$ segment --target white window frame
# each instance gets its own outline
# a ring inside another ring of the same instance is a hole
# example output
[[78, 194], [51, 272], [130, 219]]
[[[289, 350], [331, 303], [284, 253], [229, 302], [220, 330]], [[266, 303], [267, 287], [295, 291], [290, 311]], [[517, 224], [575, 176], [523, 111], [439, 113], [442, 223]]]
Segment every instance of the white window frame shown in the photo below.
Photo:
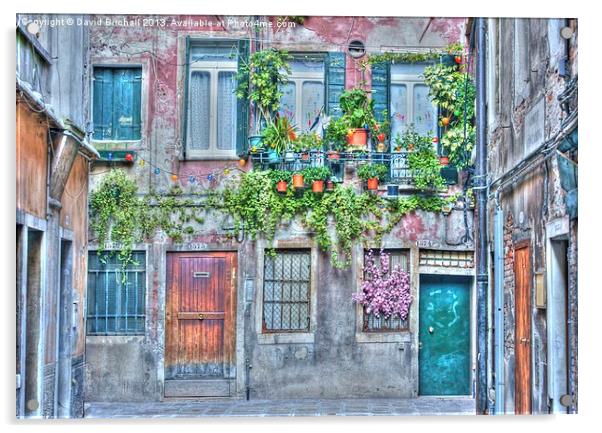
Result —
[[231, 72], [236, 74], [238, 70], [238, 63], [236, 60], [232, 61], [211, 61], [197, 60], [190, 64], [188, 76], [188, 93], [190, 96], [191, 77], [194, 72], [208, 72], [210, 75], [210, 89], [209, 142], [208, 149], [192, 149], [190, 145], [190, 130], [192, 122], [192, 113], [190, 108], [191, 100], [189, 95], [186, 110], [187, 119], [186, 138], [187, 156], [194, 158], [215, 158], [224, 157], [229, 158], [236, 157], [236, 138], [233, 144], [233, 148], [229, 150], [219, 149], [218, 146], [217, 134], [218, 122], [217, 116], [218, 104], [218, 76], [220, 72]]
[[[424, 81], [419, 75], [409, 74], [391, 74], [389, 86], [390, 88], [394, 85], [406, 85], [406, 113], [407, 125], [414, 124], [414, 87], [417, 85], [426, 85]], [[432, 130], [433, 134], [437, 135], [437, 110], [434, 106], [434, 129]], [[434, 146], [436, 151], [437, 149], [436, 144]]]
[[[325, 73], [313, 72], [296, 72], [292, 71], [288, 78], [287, 83], [293, 83], [295, 87], [295, 116], [292, 120], [293, 125], [296, 125], [300, 132], [305, 128], [299, 123], [299, 119], [303, 120], [303, 98], [302, 91], [304, 82], [319, 82], [324, 87], [325, 85]], [[324, 88], [323, 94], [324, 97], [323, 104], [324, 105], [326, 101], [326, 93]]]

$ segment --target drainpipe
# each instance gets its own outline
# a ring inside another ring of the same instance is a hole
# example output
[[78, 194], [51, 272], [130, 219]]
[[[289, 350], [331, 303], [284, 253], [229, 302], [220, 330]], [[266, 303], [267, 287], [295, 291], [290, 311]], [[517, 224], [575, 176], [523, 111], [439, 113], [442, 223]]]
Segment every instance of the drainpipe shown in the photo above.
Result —
[[494, 215], [494, 267], [495, 271], [494, 296], [494, 304], [495, 348], [494, 356], [495, 360], [495, 414], [505, 414], [505, 381], [504, 348], [504, 258], [503, 241], [504, 213], [500, 206], [496, 197], [496, 209]]
[[487, 328], [488, 320], [487, 302], [488, 280], [487, 246], [488, 242], [487, 229], [487, 195], [488, 191], [487, 178], [486, 105], [486, 93], [485, 48], [486, 44], [485, 35], [485, 18], [476, 18], [477, 50], [476, 82], [477, 92], [477, 128], [476, 141], [477, 146], [476, 165], [473, 191], [476, 191], [478, 216], [477, 229], [476, 279], [477, 283], [477, 384], [476, 407], [477, 414], [487, 414]]

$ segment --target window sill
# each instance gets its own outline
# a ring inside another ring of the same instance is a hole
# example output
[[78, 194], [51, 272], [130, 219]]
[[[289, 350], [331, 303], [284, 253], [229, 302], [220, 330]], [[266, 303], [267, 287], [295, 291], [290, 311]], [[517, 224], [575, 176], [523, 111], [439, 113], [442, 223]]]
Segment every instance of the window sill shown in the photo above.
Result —
[[107, 150], [137, 150], [141, 149], [143, 141], [142, 139], [134, 140], [96, 140], [92, 139], [90, 142], [96, 149], [100, 151]]
[[406, 331], [392, 332], [388, 331], [386, 332], [356, 332], [355, 337], [355, 341], [358, 343], [411, 343], [412, 334], [410, 331]]
[[189, 161], [237, 161], [241, 158], [236, 154], [220, 155], [213, 155], [207, 154], [209, 155], [188, 155], [184, 158], [185, 157], [180, 157], [180, 161], [184, 162]]
[[315, 340], [314, 333], [265, 333], [257, 335], [257, 343], [262, 345], [269, 344], [313, 344]]

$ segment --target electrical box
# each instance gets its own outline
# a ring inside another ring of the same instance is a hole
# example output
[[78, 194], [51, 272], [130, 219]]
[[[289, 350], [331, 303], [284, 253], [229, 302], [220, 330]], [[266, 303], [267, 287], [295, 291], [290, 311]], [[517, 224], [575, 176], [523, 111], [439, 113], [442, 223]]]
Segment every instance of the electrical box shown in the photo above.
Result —
[[542, 308], [542, 309], [546, 308], [546, 288], [545, 283], [544, 274], [540, 272], [535, 274], [535, 304], [536, 308]]

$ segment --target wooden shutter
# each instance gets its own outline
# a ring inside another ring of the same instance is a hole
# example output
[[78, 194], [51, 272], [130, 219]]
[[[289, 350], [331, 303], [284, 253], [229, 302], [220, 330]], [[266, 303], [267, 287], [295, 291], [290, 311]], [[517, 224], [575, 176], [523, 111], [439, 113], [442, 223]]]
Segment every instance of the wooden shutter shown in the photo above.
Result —
[[374, 102], [374, 112], [376, 119], [380, 122], [384, 121], [385, 119], [383, 112], [385, 110], [389, 111], [390, 91], [389, 93], [390, 81], [390, 66], [389, 62], [378, 62], [380, 63], [373, 64], [371, 68], [372, 78], [372, 83], [371, 87], [372, 91], [372, 99]]
[[[249, 101], [245, 98], [237, 99], [237, 123], [236, 146], [237, 155], [242, 156], [246, 154], [248, 148], [247, 143], [248, 130], [249, 112]], [[241, 62], [249, 62], [249, 40], [238, 40], [238, 64], [240, 69]]]
[[94, 68], [93, 101], [93, 107], [94, 139], [100, 140], [111, 139], [113, 128], [113, 118], [112, 114], [113, 98], [113, 76], [111, 68]]
[[141, 69], [137, 68], [116, 68], [112, 70], [113, 74], [113, 133], [111, 138], [118, 140], [133, 140], [140, 139], [140, 113]]
[[182, 112], [182, 117], [183, 121], [181, 134], [182, 140], [183, 158], [186, 159], [186, 155], [188, 142], [187, 136], [188, 132], [188, 120], [189, 112], [188, 114], [189, 106], [189, 80], [190, 58], [190, 36], [186, 36], [185, 51], [185, 66], [184, 89], [184, 102]]
[[141, 138], [141, 86], [142, 72], [141, 68], [122, 68], [100, 67], [94, 69], [93, 119], [94, 125], [94, 139], [103, 140], [136, 140]]
[[341, 52], [332, 52], [328, 54], [326, 61], [326, 113], [330, 116], [334, 118], [340, 117], [342, 113], [339, 102], [340, 97], [345, 88], [345, 53]]

